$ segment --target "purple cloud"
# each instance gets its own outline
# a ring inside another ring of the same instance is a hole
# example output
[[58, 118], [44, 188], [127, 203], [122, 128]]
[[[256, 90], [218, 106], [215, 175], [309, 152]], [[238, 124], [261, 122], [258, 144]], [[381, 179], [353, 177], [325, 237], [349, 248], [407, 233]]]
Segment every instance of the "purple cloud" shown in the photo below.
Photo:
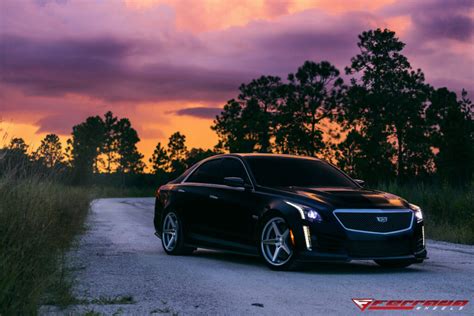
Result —
[[51, 115], [47, 116], [40, 119], [36, 123], [39, 127], [36, 133], [53, 133], [61, 135], [69, 135], [72, 131], [72, 126], [73, 126], [83, 121], [76, 116], [71, 116], [70, 113], [61, 113], [63, 114]]
[[214, 101], [229, 97], [239, 84], [253, 77], [252, 73], [235, 70], [215, 69], [193, 65], [173, 64], [156, 61], [139, 65], [132, 65], [133, 58], [140, 59], [139, 52], [147, 49], [145, 44], [121, 41], [111, 38], [104, 38], [77, 40], [60, 40], [40, 41], [11, 36], [3, 36], [0, 48], [2, 55], [2, 70], [4, 74], [1, 79], [4, 83], [21, 88], [27, 94], [47, 96], [63, 96], [69, 93], [86, 95], [90, 97], [116, 102], [122, 101], [129, 102], [184, 100], [197, 100]]
[[434, 16], [423, 14], [416, 14], [415, 24], [421, 38], [422, 37], [432, 39], [437, 39], [442, 38], [453, 39], [466, 42], [471, 40], [474, 33], [474, 26], [472, 18], [468, 16], [460, 14]]
[[222, 112], [222, 108], [208, 107], [194, 107], [192, 108], [186, 108], [178, 110], [174, 112], [176, 115], [183, 116], [191, 116], [199, 118], [208, 119], [213, 119]]
[[474, 34], [473, 19], [469, 12], [474, 9], [474, 2], [470, 0], [459, 0], [447, 2], [443, 0], [428, 0], [424, 1], [412, 1], [399, 4], [394, 4], [382, 10], [382, 13], [394, 16], [399, 15], [410, 15], [411, 19], [414, 24], [411, 36], [416, 36], [419, 41], [427, 41], [431, 40], [438, 41], [443, 38], [469, 42]]

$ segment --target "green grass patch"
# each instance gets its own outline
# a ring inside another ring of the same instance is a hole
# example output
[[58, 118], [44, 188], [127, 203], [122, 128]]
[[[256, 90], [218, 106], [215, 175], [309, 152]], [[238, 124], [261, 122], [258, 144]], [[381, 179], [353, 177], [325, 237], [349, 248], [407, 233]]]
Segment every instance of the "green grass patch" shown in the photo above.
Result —
[[133, 298], [132, 296], [122, 296], [108, 297], [105, 296], [101, 297], [97, 298], [99, 299], [94, 299], [90, 301], [91, 304], [102, 305], [126, 304], [134, 304], [136, 303]]
[[85, 316], [101, 316], [102, 314], [93, 310], [89, 310], [85, 311], [82, 315]]
[[89, 207], [92, 195], [88, 189], [68, 186], [56, 183], [52, 181], [33, 177], [18, 179], [4, 174], [0, 179], [0, 282], [0, 314], [36, 314], [39, 306], [44, 299], [54, 301], [59, 305], [67, 306], [72, 299], [70, 292], [72, 284], [65, 268], [64, 254], [70, 247], [75, 236], [83, 230], [83, 226]]
[[423, 211], [425, 222], [425, 231], [428, 238], [432, 239], [458, 243], [470, 244], [474, 244], [474, 184], [463, 188], [459, 188], [447, 185], [430, 185], [419, 183], [421, 184], [401, 185], [393, 184], [379, 185], [378, 189], [398, 195], [404, 198], [410, 202], [421, 207]]

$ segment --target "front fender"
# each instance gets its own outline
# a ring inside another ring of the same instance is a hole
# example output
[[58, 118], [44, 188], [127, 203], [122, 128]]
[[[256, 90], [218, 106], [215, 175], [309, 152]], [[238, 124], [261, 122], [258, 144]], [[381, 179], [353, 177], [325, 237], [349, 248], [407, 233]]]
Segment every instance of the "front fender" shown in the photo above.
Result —
[[261, 218], [259, 227], [261, 228], [264, 223], [268, 217], [272, 215], [277, 214], [281, 215], [287, 222], [292, 232], [295, 239], [295, 248], [298, 250], [307, 250], [304, 233], [303, 229], [304, 221], [301, 216], [297, 209], [280, 200], [276, 200], [271, 202], [266, 209]]

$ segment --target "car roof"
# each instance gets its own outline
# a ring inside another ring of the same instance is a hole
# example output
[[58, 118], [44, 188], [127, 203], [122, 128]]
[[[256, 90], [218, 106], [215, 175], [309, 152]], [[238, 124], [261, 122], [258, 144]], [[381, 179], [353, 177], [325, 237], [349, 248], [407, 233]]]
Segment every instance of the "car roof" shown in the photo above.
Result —
[[302, 156], [286, 154], [282, 154], [264, 153], [231, 153], [227, 154], [222, 154], [214, 156], [212, 157], [226, 157], [231, 156], [244, 158], [247, 157], [272, 157], [291, 158], [297, 158], [306, 159], [321, 160], [319, 159], [314, 157], [306, 156]]

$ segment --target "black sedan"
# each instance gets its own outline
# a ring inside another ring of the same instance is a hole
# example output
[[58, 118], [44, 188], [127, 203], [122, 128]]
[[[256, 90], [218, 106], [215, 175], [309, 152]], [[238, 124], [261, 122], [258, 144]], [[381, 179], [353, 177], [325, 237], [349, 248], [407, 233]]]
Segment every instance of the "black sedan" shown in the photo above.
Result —
[[176, 179], [158, 188], [155, 209], [154, 226], [166, 253], [174, 255], [192, 253], [197, 247], [228, 250], [242, 253], [260, 255], [270, 268], [284, 270], [293, 268], [306, 261], [330, 261], [373, 260], [382, 266], [393, 267], [404, 267], [414, 263], [421, 263], [426, 257], [423, 221], [423, 216], [420, 208], [393, 194], [363, 188], [363, 181], [354, 180], [332, 165], [319, 159], [286, 155], [258, 154], [225, 154], [211, 157], [196, 164]]

